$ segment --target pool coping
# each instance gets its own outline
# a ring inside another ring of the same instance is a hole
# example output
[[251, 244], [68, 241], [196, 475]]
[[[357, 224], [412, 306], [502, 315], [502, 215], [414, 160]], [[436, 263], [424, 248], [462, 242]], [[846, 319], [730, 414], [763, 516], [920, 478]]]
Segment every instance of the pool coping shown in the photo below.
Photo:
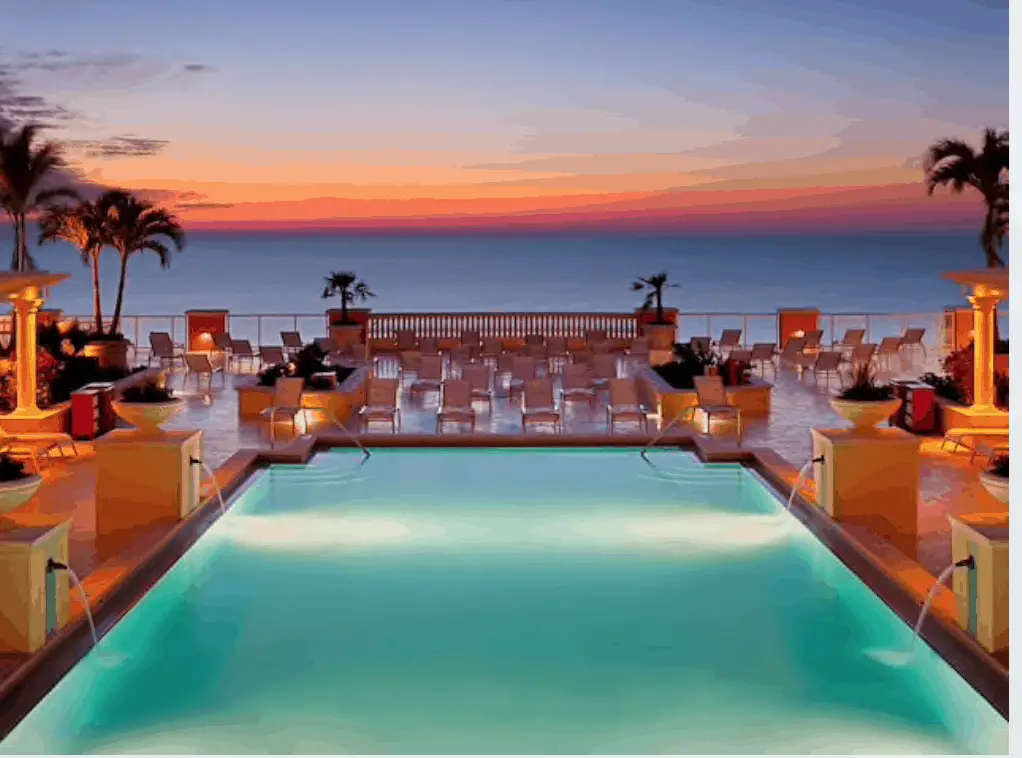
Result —
[[[866, 530], [835, 521], [815, 504], [814, 494], [803, 487], [794, 497], [791, 512], [861, 581], [911, 628], [934, 579], [922, 566]], [[90, 597], [97, 634], [100, 639], [125, 616], [221, 516], [214, 488], [209, 486], [197, 509], [177, 523], [122, 576], [105, 587], [103, 593]], [[50, 692], [93, 646], [85, 615], [80, 614], [0, 682], [0, 741]], [[951, 613], [950, 589], [937, 592], [936, 601], [921, 631], [921, 637], [1007, 721], [1009, 670], [959, 627]], [[499, 434], [480, 433], [455, 435], [405, 435], [367, 434], [360, 437], [361, 444], [371, 452], [373, 448], [565, 448], [650, 447], [648, 435], [618, 434], [596, 437], [590, 434]], [[215, 480], [226, 501], [256, 474], [273, 464], [307, 464], [318, 451], [358, 447], [352, 436], [331, 432], [304, 435], [273, 449], [240, 449], [215, 470]], [[782, 498], [790, 496], [799, 475], [794, 466], [769, 448], [744, 447], [683, 432], [664, 435], [654, 447], [693, 451], [703, 463], [740, 463], [761, 476]], [[910, 579], [929, 578], [924, 590]]]

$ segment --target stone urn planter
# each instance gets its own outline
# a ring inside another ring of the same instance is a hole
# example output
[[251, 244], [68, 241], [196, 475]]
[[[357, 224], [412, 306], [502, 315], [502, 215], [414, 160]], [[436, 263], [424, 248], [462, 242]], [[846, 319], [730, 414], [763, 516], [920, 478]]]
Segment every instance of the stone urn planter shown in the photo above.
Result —
[[97, 340], [88, 342], [83, 350], [84, 356], [95, 358], [101, 368], [108, 368], [128, 370], [128, 358], [129, 342], [123, 338], [119, 340]]
[[0, 485], [0, 515], [9, 513], [17, 509], [33, 497], [40, 487], [43, 480], [40, 475], [26, 475], [21, 464], [4, 455], [0, 461]]
[[158, 381], [152, 381], [147, 383], [128, 388], [119, 399], [112, 403], [113, 409], [122, 419], [136, 428], [140, 434], [158, 434], [162, 431], [160, 427], [171, 420], [183, 407], [182, 399], [173, 397], [171, 391]]
[[888, 420], [899, 408], [902, 402], [901, 398], [893, 398], [882, 400], [852, 400], [834, 397], [829, 400], [833, 408], [842, 418], [851, 423], [856, 430], [863, 431], [875, 431], [880, 424]]

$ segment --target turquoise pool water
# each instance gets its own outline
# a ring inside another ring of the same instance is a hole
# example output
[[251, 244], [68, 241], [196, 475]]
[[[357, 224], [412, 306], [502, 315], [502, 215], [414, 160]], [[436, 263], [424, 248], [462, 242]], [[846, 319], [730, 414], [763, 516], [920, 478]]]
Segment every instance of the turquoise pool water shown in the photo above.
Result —
[[653, 452], [654, 472], [631, 450], [380, 450], [362, 468], [348, 451], [318, 455], [309, 467], [275, 467], [256, 478], [231, 509], [2, 743], [5, 753], [958, 753], [1007, 752], [1007, 723], [927, 646], [921, 645], [913, 665], [890, 668], [869, 655], [871, 651], [905, 649], [912, 632], [802, 527], [755, 477], [737, 465], [704, 466], [684, 452]]

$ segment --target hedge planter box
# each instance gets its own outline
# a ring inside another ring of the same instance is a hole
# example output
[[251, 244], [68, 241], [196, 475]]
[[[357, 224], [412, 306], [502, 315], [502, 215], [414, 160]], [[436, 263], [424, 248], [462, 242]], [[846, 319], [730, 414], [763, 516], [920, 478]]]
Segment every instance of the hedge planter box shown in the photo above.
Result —
[[[643, 374], [643, 379], [659, 402], [661, 418], [668, 423], [687, 409], [698, 407], [698, 397], [695, 389], [676, 389], [671, 387], [661, 376], [651, 369], [646, 369]], [[754, 377], [749, 384], [725, 388], [730, 403], [740, 410], [744, 416], [762, 416], [770, 414], [772, 385]]]
[[[369, 375], [369, 367], [363, 367], [356, 370], [335, 390], [327, 390], [305, 389], [302, 394], [302, 407], [312, 410], [320, 409], [327, 418], [331, 416], [340, 422], [345, 421], [365, 403], [366, 381]], [[254, 385], [240, 386], [237, 391], [239, 415], [241, 419], [258, 419], [272, 404], [274, 387]]]
[[966, 406], [945, 398], [937, 397], [936, 401], [938, 412], [938, 431], [942, 434], [951, 429], [960, 428], [999, 428], [1008, 424], [1008, 411], [1000, 411], [978, 414], [972, 411], [970, 406]]

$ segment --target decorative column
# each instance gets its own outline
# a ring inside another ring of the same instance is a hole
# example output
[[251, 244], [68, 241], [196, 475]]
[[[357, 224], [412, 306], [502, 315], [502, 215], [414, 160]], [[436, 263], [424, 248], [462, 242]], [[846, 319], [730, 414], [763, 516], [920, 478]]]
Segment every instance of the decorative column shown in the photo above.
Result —
[[38, 287], [30, 286], [10, 297], [15, 313], [16, 348], [17, 358], [17, 406], [13, 416], [31, 416], [39, 413], [37, 402], [37, 324], [39, 311], [44, 302]]
[[995, 309], [1000, 300], [997, 295], [985, 294], [974, 294], [968, 298], [974, 309], [974, 378], [973, 407], [979, 410], [995, 410], [994, 363], [994, 330]]

